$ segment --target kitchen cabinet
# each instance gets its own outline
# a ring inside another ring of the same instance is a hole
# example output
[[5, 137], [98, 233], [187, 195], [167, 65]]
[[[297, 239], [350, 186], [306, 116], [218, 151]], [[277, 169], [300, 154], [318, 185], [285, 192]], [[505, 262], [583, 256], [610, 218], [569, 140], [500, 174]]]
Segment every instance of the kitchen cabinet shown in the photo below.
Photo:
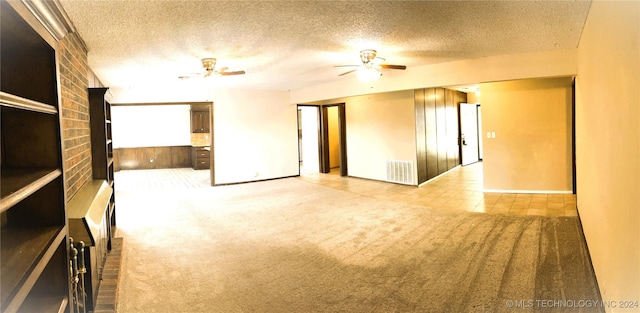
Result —
[[195, 170], [210, 169], [210, 147], [192, 147], [192, 168]]
[[210, 117], [208, 108], [202, 108], [198, 107], [196, 108], [192, 108], [191, 113], [191, 133], [210, 133]]

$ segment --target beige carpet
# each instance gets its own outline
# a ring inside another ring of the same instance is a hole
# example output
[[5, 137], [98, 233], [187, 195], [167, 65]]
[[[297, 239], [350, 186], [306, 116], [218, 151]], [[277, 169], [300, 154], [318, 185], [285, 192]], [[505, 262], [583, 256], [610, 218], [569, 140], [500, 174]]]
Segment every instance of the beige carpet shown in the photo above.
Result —
[[600, 308], [568, 308], [569, 302], [549, 308], [539, 301], [599, 299], [577, 217], [510, 216], [447, 211], [390, 201], [384, 201], [291, 178], [264, 182], [220, 187], [137, 189], [118, 189], [118, 234], [125, 240], [120, 283], [118, 313], [139, 312], [512, 312], [514, 303], [524, 306], [516, 312], [601, 312]]

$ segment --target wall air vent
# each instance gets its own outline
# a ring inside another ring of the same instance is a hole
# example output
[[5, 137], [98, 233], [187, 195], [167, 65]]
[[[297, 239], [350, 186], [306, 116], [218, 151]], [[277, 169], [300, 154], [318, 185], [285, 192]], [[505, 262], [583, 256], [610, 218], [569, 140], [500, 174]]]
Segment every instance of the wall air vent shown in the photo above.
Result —
[[414, 185], [413, 172], [413, 162], [406, 160], [387, 160], [387, 181], [390, 182], [409, 185]]

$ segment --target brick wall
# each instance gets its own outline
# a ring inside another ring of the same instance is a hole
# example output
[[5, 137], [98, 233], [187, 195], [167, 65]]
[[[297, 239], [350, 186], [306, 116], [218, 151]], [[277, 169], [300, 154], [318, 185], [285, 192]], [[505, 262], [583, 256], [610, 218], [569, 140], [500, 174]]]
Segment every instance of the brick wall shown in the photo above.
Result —
[[63, 155], [65, 175], [65, 185], [67, 201], [77, 192], [82, 185], [92, 178], [91, 155], [91, 141], [88, 100], [88, 78], [87, 52], [82, 41], [75, 33], [71, 33], [58, 43], [60, 81], [62, 104], [61, 108], [62, 118]]

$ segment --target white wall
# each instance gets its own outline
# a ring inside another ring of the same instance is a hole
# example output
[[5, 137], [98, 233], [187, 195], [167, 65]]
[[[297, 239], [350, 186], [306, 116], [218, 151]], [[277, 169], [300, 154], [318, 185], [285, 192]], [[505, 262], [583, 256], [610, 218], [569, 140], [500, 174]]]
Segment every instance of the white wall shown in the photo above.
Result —
[[215, 169], [215, 184], [221, 184], [243, 182], [299, 175], [298, 161], [297, 106], [289, 103], [289, 92], [277, 91], [251, 90], [219, 90], [212, 94], [214, 113], [214, 134], [213, 145]]
[[114, 148], [139, 147], [174, 146], [179, 146], [190, 145], [190, 105], [141, 105], [139, 106], [112, 106], [112, 126], [113, 144]]
[[[576, 104], [577, 192], [578, 208], [589, 249], [603, 299], [616, 301], [627, 300], [640, 301], [640, 81], [640, 1], [615, 1], [609, 2], [593, 1], [578, 49], [578, 73], [576, 83]], [[608, 312], [637, 312], [638, 308], [626, 309], [619, 307], [609, 308]]]

